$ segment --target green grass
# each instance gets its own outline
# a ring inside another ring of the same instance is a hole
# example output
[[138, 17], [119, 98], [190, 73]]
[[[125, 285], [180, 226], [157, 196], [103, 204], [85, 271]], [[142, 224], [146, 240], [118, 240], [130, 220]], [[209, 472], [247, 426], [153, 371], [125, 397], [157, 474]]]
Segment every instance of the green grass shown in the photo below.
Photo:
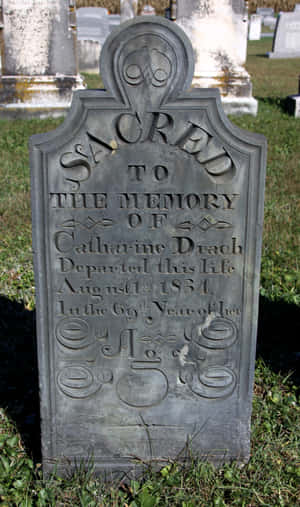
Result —
[[[79, 469], [76, 476], [66, 479], [54, 477], [47, 481], [43, 479], [40, 464], [37, 378], [34, 341], [34, 282], [32, 270], [29, 166], [27, 142], [31, 134], [53, 130], [62, 120], [0, 121], [0, 274], [1, 284], [0, 309], [0, 407], [0, 503], [4, 506], [56, 506], [60, 505], [149, 507], [170, 505], [185, 507], [213, 505], [264, 506], [295, 506], [300, 504], [297, 459], [299, 455], [299, 408], [293, 383], [299, 382], [299, 376], [287, 372], [296, 368], [295, 346], [299, 333], [295, 327], [300, 304], [299, 285], [299, 225], [300, 121], [286, 114], [284, 108], [286, 96], [297, 92], [300, 60], [270, 60], [263, 55], [271, 49], [271, 39], [263, 39], [249, 43], [247, 67], [252, 76], [254, 96], [259, 99], [259, 112], [256, 118], [250, 116], [232, 117], [232, 121], [243, 128], [264, 134], [268, 140], [268, 155], [261, 283], [261, 301], [258, 340], [258, 360], [256, 370], [252, 423], [252, 452], [249, 464], [241, 468], [234, 464], [217, 469], [205, 463], [197, 463], [184, 467], [175, 462], [167, 464], [160, 472], [147, 471], [143, 479], [129, 484], [104, 485], [92, 475], [92, 467], [88, 474]], [[90, 88], [102, 87], [100, 77], [93, 75], [84, 75]]]

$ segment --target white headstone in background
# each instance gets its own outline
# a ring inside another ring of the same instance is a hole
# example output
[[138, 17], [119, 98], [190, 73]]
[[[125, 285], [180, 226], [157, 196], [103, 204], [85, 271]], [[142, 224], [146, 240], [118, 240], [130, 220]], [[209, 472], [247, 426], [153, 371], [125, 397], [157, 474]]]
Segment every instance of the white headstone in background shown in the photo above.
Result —
[[147, 5], [144, 6], [141, 12], [141, 15], [155, 15], [156, 13], [155, 8], [152, 6], [147, 4]]
[[77, 15], [77, 51], [80, 71], [93, 72], [99, 73], [99, 65], [101, 48], [114, 26], [120, 25], [120, 15], [109, 15], [107, 9], [101, 8], [88, 7], [78, 9], [76, 13]]
[[296, 58], [300, 57], [300, 11], [294, 12], [280, 12], [277, 22], [275, 34], [273, 42], [272, 52], [267, 53], [269, 58]]
[[76, 10], [77, 20], [80, 18], [81, 19], [88, 17], [97, 18], [101, 19], [109, 14], [108, 10], [106, 8], [100, 7], [81, 7], [83, 8], [79, 8]]
[[99, 66], [100, 56], [102, 48], [102, 44], [101, 44], [96, 40], [86, 40], [78, 40], [77, 49], [78, 60], [79, 64], [79, 68], [81, 72], [95, 73], [99, 73]]
[[273, 16], [274, 14], [274, 8], [270, 8], [260, 7], [256, 9], [256, 14], [257, 14], [263, 17], [263, 18], [267, 16]]
[[74, 0], [16, 0], [2, 0], [3, 32], [1, 49], [3, 66], [0, 81], [0, 111], [2, 116], [15, 117], [36, 115], [40, 117], [61, 115], [69, 108], [72, 96], [74, 90], [84, 88], [82, 80], [78, 73], [76, 54], [76, 27], [75, 4]]
[[296, 11], [300, 11], [300, 4], [295, 4], [294, 11], [295, 12]]
[[203, 88], [219, 88], [224, 108], [227, 114], [239, 114], [244, 113], [257, 114], [257, 102], [252, 96], [252, 87], [249, 75], [244, 67], [246, 59], [248, 24], [248, 18], [244, 1], [218, 0], [177, 0], [177, 22], [185, 31], [191, 40], [194, 49], [195, 63], [195, 72], [192, 86]]
[[277, 19], [275, 16], [266, 16], [263, 18], [263, 22], [264, 26], [271, 28], [269, 29], [274, 29], [276, 25]]
[[250, 18], [249, 29], [249, 34], [248, 36], [249, 40], [260, 40], [261, 36], [261, 31], [262, 19], [260, 15], [253, 14]]
[[97, 41], [102, 45], [110, 33], [109, 18], [107, 9], [101, 8], [91, 8], [81, 8], [77, 10], [77, 36], [78, 40], [82, 40]]
[[123, 22], [136, 16], [137, 14], [138, 1], [136, 0], [120, 0], [120, 2], [121, 22]]

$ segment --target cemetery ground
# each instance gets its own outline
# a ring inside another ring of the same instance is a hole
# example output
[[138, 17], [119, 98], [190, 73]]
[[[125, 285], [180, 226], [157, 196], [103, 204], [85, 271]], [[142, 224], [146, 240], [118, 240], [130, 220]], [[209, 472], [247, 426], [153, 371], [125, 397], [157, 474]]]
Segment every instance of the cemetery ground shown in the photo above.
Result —
[[[138, 480], [105, 485], [93, 475], [93, 458], [87, 473], [78, 462], [78, 472], [72, 477], [43, 479], [41, 471], [37, 365], [36, 360], [34, 283], [32, 267], [30, 200], [30, 180], [28, 154], [28, 140], [30, 135], [55, 129], [63, 120], [0, 121], [0, 274], [1, 284], [0, 307], [0, 504], [4, 506], [58, 505], [151, 507], [168, 505], [187, 507], [213, 505], [218, 506], [299, 505], [299, 445], [300, 411], [297, 402], [297, 390], [300, 378], [296, 371], [297, 349], [300, 299], [299, 256], [299, 231], [296, 226], [299, 212], [300, 138], [300, 120], [287, 115], [283, 109], [286, 95], [297, 93], [299, 60], [271, 60], [264, 57], [273, 42], [269, 39], [249, 42], [247, 67], [254, 83], [254, 96], [259, 99], [258, 117], [244, 116], [230, 118], [234, 123], [245, 129], [264, 134], [268, 140], [268, 157], [265, 208], [265, 219], [261, 279], [257, 360], [253, 403], [251, 460], [243, 467], [233, 463], [217, 469], [207, 463], [200, 463], [192, 456], [188, 465], [167, 461], [161, 470], [155, 472], [145, 464], [145, 475]], [[85, 75], [89, 87], [100, 87], [98, 76]]]

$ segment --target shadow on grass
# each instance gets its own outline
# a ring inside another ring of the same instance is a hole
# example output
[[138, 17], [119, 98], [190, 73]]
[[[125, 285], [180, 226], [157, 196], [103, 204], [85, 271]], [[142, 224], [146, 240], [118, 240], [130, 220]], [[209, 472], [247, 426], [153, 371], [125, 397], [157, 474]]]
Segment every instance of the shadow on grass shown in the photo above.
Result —
[[268, 58], [267, 52], [263, 53], [258, 53], [250, 56], [254, 56], [260, 58]]
[[277, 97], [256, 97], [258, 100], [266, 105], [273, 106], [277, 107], [280, 111], [286, 114], [288, 114], [287, 105], [287, 98]]
[[41, 457], [40, 452], [40, 431], [38, 375], [35, 330], [35, 312], [26, 310], [23, 304], [10, 300], [4, 296], [0, 296], [0, 407], [4, 408], [9, 416], [17, 426], [26, 447], [35, 460], [39, 461]]
[[257, 357], [262, 357], [275, 373], [281, 372], [284, 376], [292, 372], [290, 379], [295, 385], [300, 386], [300, 349], [299, 345], [300, 327], [300, 309], [294, 304], [289, 304], [282, 301], [273, 302], [260, 295], [257, 346]]
[[[26, 448], [35, 461], [40, 461], [40, 429], [38, 375], [35, 330], [35, 312], [26, 310], [23, 304], [11, 301], [6, 296], [0, 296], [0, 404], [16, 424]], [[292, 371], [291, 379], [295, 385], [300, 385], [300, 367], [297, 375], [297, 363], [299, 363], [300, 355], [297, 351], [297, 345], [299, 334], [299, 308], [295, 305], [287, 304], [283, 302], [272, 302], [261, 296], [258, 331], [258, 344], [257, 353], [276, 373], [280, 372], [285, 375]]]

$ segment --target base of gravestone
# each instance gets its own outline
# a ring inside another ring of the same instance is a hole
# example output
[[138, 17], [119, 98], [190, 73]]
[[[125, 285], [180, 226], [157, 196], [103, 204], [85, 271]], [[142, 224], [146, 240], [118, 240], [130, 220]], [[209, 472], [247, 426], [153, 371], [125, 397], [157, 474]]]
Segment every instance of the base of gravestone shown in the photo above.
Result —
[[0, 76], [0, 111], [3, 118], [10, 119], [39, 117], [37, 118], [57, 117], [65, 114], [70, 108], [73, 92], [85, 88], [82, 77], [79, 74], [74, 76], [57, 75], [53, 76]]
[[221, 98], [225, 113], [235, 115], [246, 114], [257, 115], [258, 105], [258, 101], [252, 97], [252, 84], [248, 72], [240, 67], [237, 69], [233, 69], [236, 71], [229, 71], [226, 69], [218, 75], [213, 76], [209, 73], [199, 75], [195, 74], [192, 83], [192, 88], [218, 88], [220, 92]]
[[296, 50], [298, 51], [292, 51], [274, 52], [269, 52], [265, 55], [269, 58], [276, 59], [295, 58], [299, 58], [300, 56], [300, 50]]
[[[232, 462], [235, 458], [226, 454], [226, 450], [218, 449], [195, 455], [188, 445], [178, 457], [155, 459], [147, 459], [134, 456], [126, 460], [121, 458], [108, 461], [104, 460], [100, 460], [94, 457], [88, 459], [75, 459], [71, 460], [63, 457], [60, 459], [43, 462], [43, 474], [44, 478], [49, 478], [54, 475], [66, 478], [71, 477], [80, 470], [89, 471], [106, 482], [121, 481], [126, 482], [139, 479], [148, 471], [157, 472], [166, 466], [176, 462], [179, 466], [183, 467], [192, 465], [195, 460], [210, 464], [218, 468]], [[248, 463], [250, 456], [239, 457], [238, 464], [240, 468]]]
[[287, 112], [296, 118], [300, 118], [300, 95], [290, 95], [292, 96], [288, 96], [286, 102]]
[[229, 96], [221, 98], [224, 112], [229, 115], [237, 115], [248, 114], [256, 116], [258, 111], [258, 102], [255, 98], [251, 97], [246, 98], [238, 97], [232, 97]]

